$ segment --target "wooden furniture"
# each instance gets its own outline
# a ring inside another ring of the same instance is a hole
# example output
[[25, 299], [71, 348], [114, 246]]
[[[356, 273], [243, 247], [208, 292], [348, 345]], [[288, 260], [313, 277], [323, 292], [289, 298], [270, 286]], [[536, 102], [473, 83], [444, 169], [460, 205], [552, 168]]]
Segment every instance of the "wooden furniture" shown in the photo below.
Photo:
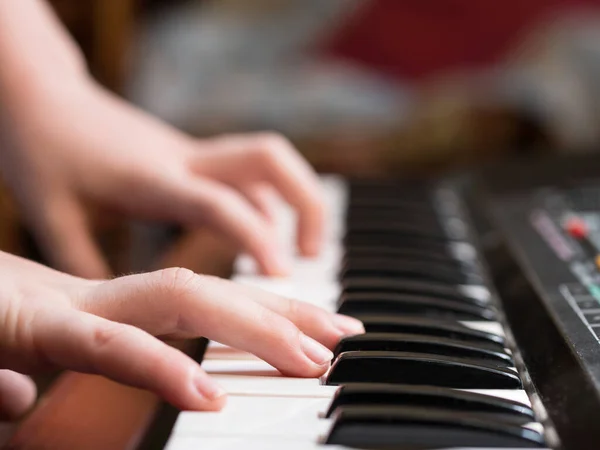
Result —
[[137, 15], [141, 6], [142, 0], [90, 0], [86, 1], [70, 0], [48, 0], [58, 15], [80, 46], [86, 56], [91, 71], [100, 82], [112, 90], [121, 92], [126, 72], [128, 48], [136, 22]]

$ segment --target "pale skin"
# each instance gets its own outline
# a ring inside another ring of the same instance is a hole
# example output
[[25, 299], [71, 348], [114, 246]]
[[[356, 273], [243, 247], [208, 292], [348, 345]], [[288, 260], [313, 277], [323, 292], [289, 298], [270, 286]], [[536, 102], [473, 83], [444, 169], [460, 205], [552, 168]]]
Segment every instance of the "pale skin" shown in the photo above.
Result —
[[315, 173], [286, 139], [273, 133], [221, 136], [211, 139], [197, 140], [159, 121], [103, 89], [90, 78], [77, 48], [42, 0], [0, 1], [0, 172], [13, 193], [23, 215], [44, 252], [58, 271], [0, 251], [0, 419], [16, 419], [28, 410], [36, 398], [35, 386], [26, 374], [54, 367], [98, 374], [155, 392], [179, 408], [190, 410], [219, 410], [226, 402], [226, 393], [191, 359], [161, 340], [202, 336], [255, 354], [288, 375], [313, 378], [327, 371], [332, 349], [342, 336], [363, 332], [361, 323], [351, 318], [329, 313], [313, 306], [179, 268], [109, 279], [110, 272], [88, 226], [84, 203], [147, 219], [176, 222], [188, 227], [210, 226], [256, 258], [263, 273], [276, 276], [287, 273], [288, 263], [273, 241], [272, 196], [280, 196], [298, 211], [298, 251], [308, 257], [319, 254], [323, 232], [323, 206]]

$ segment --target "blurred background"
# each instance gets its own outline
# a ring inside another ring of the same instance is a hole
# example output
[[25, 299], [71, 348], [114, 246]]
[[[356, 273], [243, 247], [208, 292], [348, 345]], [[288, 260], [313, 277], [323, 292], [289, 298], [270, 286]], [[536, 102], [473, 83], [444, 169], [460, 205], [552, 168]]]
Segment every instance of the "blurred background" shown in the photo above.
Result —
[[450, 165], [470, 164], [505, 156], [513, 152], [557, 151], [585, 151], [596, 146], [599, 135], [600, 75], [600, 2], [595, 0], [510, 0], [477, 2], [466, 0], [261, 0], [51, 0], [87, 55], [92, 71], [100, 81], [148, 111], [189, 132], [200, 136], [233, 131], [276, 130], [286, 134], [319, 170], [368, 173], [445, 169]]
[[[453, 0], [49, 0], [84, 51], [93, 75], [104, 85], [157, 116], [197, 136], [239, 131], [274, 130], [285, 134], [319, 171], [359, 175], [427, 174], [527, 154], [595, 151], [600, 137], [600, 0], [491, 0], [487, 1]], [[0, 248], [11, 251], [31, 250], [7, 195], [0, 197], [1, 224]], [[122, 248], [120, 225], [103, 231], [115, 248]]]

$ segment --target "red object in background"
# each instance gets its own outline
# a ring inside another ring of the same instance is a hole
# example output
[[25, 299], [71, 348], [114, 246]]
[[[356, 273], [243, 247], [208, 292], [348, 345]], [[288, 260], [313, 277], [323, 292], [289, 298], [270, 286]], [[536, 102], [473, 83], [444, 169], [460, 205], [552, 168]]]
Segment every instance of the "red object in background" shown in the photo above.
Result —
[[566, 231], [575, 239], [580, 239], [585, 238], [588, 234], [586, 223], [581, 219], [577, 218], [573, 218], [568, 220], [565, 226]]
[[434, 75], [444, 71], [461, 67], [483, 66], [498, 61], [526, 35], [538, 22], [567, 9], [583, 6], [600, 7], [600, 0], [371, 0], [337, 31], [327, 46], [326, 53], [330, 56], [347, 59], [403, 80], [413, 81]]

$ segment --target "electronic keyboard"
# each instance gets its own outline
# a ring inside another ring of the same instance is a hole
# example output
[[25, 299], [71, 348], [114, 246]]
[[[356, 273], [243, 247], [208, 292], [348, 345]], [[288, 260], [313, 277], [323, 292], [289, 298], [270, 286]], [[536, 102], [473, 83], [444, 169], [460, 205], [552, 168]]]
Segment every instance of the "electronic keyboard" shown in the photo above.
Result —
[[[598, 441], [600, 358], [600, 270], [600, 201], [595, 202], [595, 183], [578, 186], [523, 182], [525, 171], [523, 177], [511, 184], [503, 176], [482, 172], [476, 177], [451, 176], [436, 180], [356, 180], [328, 174], [321, 177], [328, 214], [325, 247], [316, 259], [296, 257], [289, 278], [271, 278], [259, 275], [254, 261], [244, 254], [236, 261], [233, 280], [358, 318], [365, 324], [365, 334], [344, 337], [334, 352], [331, 368], [321, 379], [288, 378], [255, 356], [210, 341], [200, 360], [202, 365], [229, 393], [227, 405], [221, 412], [179, 412], [166, 444], [167, 450], [276, 450], [409, 449], [592, 449]], [[295, 243], [295, 214], [282, 203], [278, 220], [278, 238], [292, 254]]]

